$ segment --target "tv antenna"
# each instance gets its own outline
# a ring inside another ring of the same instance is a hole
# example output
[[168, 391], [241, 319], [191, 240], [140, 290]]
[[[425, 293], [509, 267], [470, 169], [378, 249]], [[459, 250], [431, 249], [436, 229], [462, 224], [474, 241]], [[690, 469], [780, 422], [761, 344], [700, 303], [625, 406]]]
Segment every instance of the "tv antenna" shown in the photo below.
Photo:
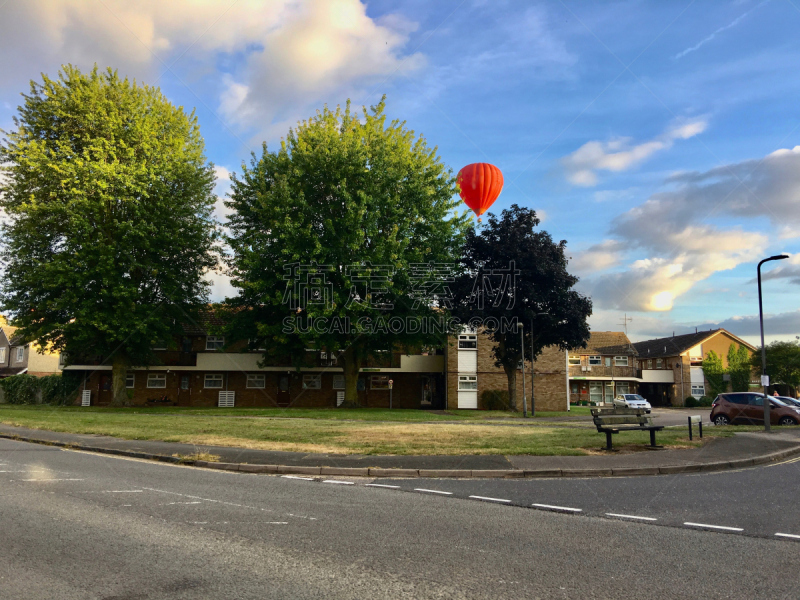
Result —
[[622, 319], [620, 325], [623, 327], [626, 337], [628, 333], [627, 328], [627, 324], [633, 320], [632, 317], [627, 317], [627, 313], [624, 313], [624, 315]]

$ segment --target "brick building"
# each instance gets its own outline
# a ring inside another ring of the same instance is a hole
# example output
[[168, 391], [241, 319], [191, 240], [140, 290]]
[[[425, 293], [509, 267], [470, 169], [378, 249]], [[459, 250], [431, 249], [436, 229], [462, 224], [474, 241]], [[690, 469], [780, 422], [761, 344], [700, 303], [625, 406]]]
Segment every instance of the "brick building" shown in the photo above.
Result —
[[636, 362], [637, 351], [624, 332], [592, 332], [586, 348], [571, 350], [568, 357], [571, 402], [587, 401], [593, 404], [604, 402], [611, 403], [617, 394], [637, 393], [640, 377]]

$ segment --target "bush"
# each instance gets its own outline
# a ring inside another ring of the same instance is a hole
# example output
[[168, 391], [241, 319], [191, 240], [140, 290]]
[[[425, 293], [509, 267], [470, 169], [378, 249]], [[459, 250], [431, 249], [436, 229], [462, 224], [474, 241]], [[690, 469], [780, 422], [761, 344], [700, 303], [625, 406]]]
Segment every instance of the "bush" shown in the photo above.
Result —
[[702, 396], [698, 401], [698, 405], [702, 407], [711, 407], [711, 406], [713, 402], [713, 398], [708, 396]]
[[481, 396], [481, 404], [483, 409], [488, 410], [509, 410], [509, 399], [507, 390], [485, 390]]
[[80, 375], [69, 373], [62, 376], [56, 375], [37, 377], [25, 374], [13, 376], [0, 380], [0, 387], [4, 394], [5, 402], [12, 404], [53, 404], [60, 405], [67, 404], [74, 400], [80, 385]]
[[690, 408], [694, 408], [700, 406], [700, 404], [698, 400], [692, 396], [689, 396], [685, 399], [684, 406]]

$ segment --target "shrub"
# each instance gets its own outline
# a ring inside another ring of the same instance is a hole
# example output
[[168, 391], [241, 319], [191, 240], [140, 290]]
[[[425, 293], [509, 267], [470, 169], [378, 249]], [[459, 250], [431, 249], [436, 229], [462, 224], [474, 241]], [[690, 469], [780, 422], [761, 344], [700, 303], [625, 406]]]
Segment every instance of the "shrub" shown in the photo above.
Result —
[[713, 398], [708, 396], [702, 396], [698, 401], [698, 406], [705, 407], [709, 407], [711, 406], [713, 402]]
[[700, 406], [698, 399], [697, 399], [692, 396], [689, 396], [685, 399], [684, 406], [690, 408], [694, 408]]
[[69, 373], [62, 376], [56, 375], [37, 377], [25, 374], [13, 376], [0, 380], [0, 387], [3, 391], [6, 403], [15, 404], [66, 404], [75, 399], [80, 383], [80, 375]]
[[509, 405], [508, 390], [484, 390], [481, 396], [481, 404], [483, 409], [488, 410], [509, 410]]

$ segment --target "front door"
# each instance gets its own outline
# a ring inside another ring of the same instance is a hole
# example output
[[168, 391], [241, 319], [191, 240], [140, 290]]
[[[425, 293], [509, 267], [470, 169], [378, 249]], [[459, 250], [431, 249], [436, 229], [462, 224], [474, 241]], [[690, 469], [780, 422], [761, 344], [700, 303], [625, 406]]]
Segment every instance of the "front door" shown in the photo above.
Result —
[[290, 380], [288, 375], [280, 375], [278, 383], [277, 404], [280, 407], [288, 407], [290, 404]]
[[433, 383], [430, 377], [424, 375], [421, 379], [421, 408], [432, 408], [433, 392]]
[[97, 401], [97, 405], [107, 405], [111, 403], [113, 397], [112, 388], [112, 376], [109, 374], [101, 374], [99, 380], [99, 391]]
[[608, 404], [613, 404], [614, 396], [614, 382], [605, 382], [604, 389], [604, 402]]
[[191, 406], [191, 376], [187, 374], [180, 375], [179, 383], [178, 398], [177, 404], [180, 406]]

